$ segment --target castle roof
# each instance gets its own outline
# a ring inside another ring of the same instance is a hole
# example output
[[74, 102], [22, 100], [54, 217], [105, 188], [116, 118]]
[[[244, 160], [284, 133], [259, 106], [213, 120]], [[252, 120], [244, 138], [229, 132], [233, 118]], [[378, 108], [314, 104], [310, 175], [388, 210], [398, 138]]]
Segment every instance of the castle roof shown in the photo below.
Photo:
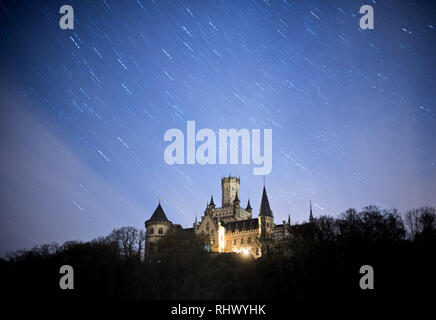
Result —
[[168, 220], [163, 209], [162, 208], [160, 202], [159, 203], [153, 214], [149, 220], [161, 220], [168, 221]]
[[252, 209], [251, 204], [250, 206], [250, 201], [248, 198], [248, 201], [247, 206], [245, 210], [247, 210], [247, 211]]
[[240, 202], [238, 197], [238, 193], [237, 191], [235, 197], [234, 202]]
[[226, 229], [226, 231], [236, 232], [249, 230], [258, 229], [259, 226], [257, 217], [252, 219], [240, 220], [235, 221], [231, 221], [223, 224], [223, 225]]
[[211, 196], [211, 200], [209, 204], [210, 205], [216, 206], [215, 205], [213, 198], [213, 195]]
[[264, 185], [263, 191], [261, 203], [259, 214], [259, 216], [268, 216], [272, 217], [273, 216], [272, 213], [269, 203], [268, 198], [265, 187]]

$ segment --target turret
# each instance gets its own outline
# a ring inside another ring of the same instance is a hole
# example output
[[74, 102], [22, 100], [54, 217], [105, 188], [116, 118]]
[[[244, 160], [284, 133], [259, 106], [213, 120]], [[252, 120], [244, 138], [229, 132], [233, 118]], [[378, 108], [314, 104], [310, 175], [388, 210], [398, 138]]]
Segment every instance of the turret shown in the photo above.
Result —
[[273, 227], [274, 222], [273, 221], [273, 214], [269, 204], [269, 202], [266, 190], [264, 185], [263, 191], [260, 209], [259, 212], [259, 216], [260, 236], [263, 237], [267, 237], [270, 233]]
[[146, 251], [150, 252], [151, 249], [156, 242], [165, 235], [172, 226], [172, 222], [168, 220], [164, 211], [161, 206], [160, 201], [157, 207], [152, 215], [149, 220], [145, 221], [146, 235]]
[[248, 198], [248, 201], [247, 206], [245, 210], [251, 213], [252, 212], [252, 208], [250, 204], [250, 200]]
[[209, 203], [207, 203], [205, 211], [205, 215], [209, 215], [213, 216], [213, 213], [215, 209], [215, 204], [213, 198], [213, 196], [211, 196], [211, 199]]
[[240, 215], [240, 201], [239, 199], [238, 194], [237, 192], [233, 201], [233, 215], [236, 217]]
[[213, 199], [213, 195], [212, 194], [210, 202], [208, 206], [214, 208], [216, 207]]
[[233, 205], [235, 206], [239, 206], [240, 205], [240, 201], [238, 195], [238, 194], [237, 192], [233, 201]]

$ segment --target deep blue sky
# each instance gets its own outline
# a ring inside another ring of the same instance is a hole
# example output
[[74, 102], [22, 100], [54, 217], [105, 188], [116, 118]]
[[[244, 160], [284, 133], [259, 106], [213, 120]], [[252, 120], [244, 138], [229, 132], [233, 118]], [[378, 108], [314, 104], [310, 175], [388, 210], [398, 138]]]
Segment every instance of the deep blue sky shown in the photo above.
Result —
[[[307, 220], [309, 200], [313, 201], [315, 215], [336, 215], [350, 207], [360, 208], [369, 204], [404, 210], [424, 205], [436, 205], [436, 79], [435, 74], [436, 22], [434, 1], [371, 1], [375, 12], [375, 30], [359, 29], [359, 8], [367, 1], [208, 1], [12, 1], [0, 0], [0, 93], [1, 97], [0, 222], [0, 253], [43, 243], [76, 239], [86, 240], [109, 233], [113, 228], [128, 225], [140, 228], [154, 211], [159, 195], [169, 219], [184, 226], [191, 226], [196, 213], [200, 216], [212, 192], [220, 206], [220, 178], [230, 173], [241, 177], [241, 200], [244, 207], [249, 196], [257, 217], [264, 178], [252, 175], [252, 165], [189, 165], [169, 166], [163, 161], [164, 132], [171, 127], [186, 130], [186, 120], [195, 120], [198, 128], [273, 129], [273, 168], [265, 183], [276, 222], [282, 222], [290, 213], [292, 222]], [[59, 7], [70, 3], [75, 11], [75, 30], [59, 29]]]

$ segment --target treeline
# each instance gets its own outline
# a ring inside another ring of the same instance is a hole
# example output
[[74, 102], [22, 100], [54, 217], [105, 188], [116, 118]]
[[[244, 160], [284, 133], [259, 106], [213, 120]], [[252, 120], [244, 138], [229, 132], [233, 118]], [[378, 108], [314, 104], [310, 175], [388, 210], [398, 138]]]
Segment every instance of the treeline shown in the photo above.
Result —
[[[1, 289], [7, 297], [58, 298], [66, 297], [99, 299], [106, 298], [137, 299], [281, 299], [295, 302], [300, 301], [330, 300], [338, 301], [362, 299], [392, 299], [423, 294], [425, 289], [433, 289], [435, 284], [436, 213], [434, 208], [428, 207], [412, 210], [402, 216], [395, 210], [381, 210], [373, 205], [358, 211], [350, 209], [335, 218], [323, 216], [306, 223], [291, 226], [291, 236], [284, 244], [290, 255], [286, 256], [272, 250], [257, 260], [237, 254], [212, 254], [204, 251], [205, 239], [191, 232], [175, 229], [159, 242], [155, 253], [145, 255], [145, 236], [144, 231], [129, 227], [114, 230], [109, 236], [99, 238], [89, 242], [67, 242], [62, 245], [55, 244], [45, 245], [31, 250], [17, 251], [0, 260]], [[71, 265], [74, 269], [74, 290], [60, 290], [59, 285], [59, 270], [62, 265]], [[362, 265], [371, 265], [374, 270], [374, 290], [362, 290], [359, 285], [360, 277], [359, 270]]]

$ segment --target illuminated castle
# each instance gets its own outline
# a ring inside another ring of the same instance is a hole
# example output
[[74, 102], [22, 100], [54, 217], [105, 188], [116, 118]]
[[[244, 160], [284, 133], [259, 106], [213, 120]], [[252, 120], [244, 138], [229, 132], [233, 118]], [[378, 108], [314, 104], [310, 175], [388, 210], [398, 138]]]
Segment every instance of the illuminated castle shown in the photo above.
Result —
[[[212, 252], [239, 252], [259, 257], [267, 250], [267, 243], [271, 249], [282, 249], [283, 240], [290, 235], [290, 216], [287, 223], [284, 220], [282, 224], [275, 224], [272, 210], [271, 210], [265, 186], [263, 189], [261, 202], [258, 217], [252, 218], [252, 209], [249, 199], [245, 208], [241, 208], [239, 198], [240, 178], [230, 176], [222, 178], [221, 182], [222, 196], [222, 207], [216, 207], [212, 196], [199, 223], [196, 220], [192, 228], [184, 229], [198, 234], [202, 233], [209, 238], [209, 243], [206, 248]], [[160, 202], [151, 218], [145, 222], [146, 232], [146, 239], [147, 245], [152, 244], [165, 235], [168, 230], [174, 225], [167, 218]]]

